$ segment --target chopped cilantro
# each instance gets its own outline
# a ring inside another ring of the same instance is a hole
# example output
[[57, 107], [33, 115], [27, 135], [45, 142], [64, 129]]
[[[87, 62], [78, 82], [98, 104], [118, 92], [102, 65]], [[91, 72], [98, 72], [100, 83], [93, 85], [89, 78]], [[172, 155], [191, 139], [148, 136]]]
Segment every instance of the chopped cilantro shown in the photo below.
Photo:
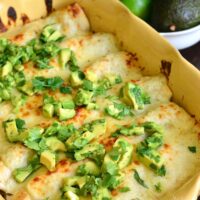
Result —
[[124, 105], [126, 104], [114, 102], [113, 103], [109, 105], [109, 106], [105, 108], [105, 113], [109, 115], [114, 118], [118, 119], [122, 119], [127, 116], [131, 116], [133, 115], [129, 106]]
[[128, 187], [123, 187], [118, 190], [122, 193], [124, 193], [130, 191], [130, 188]]
[[71, 94], [72, 92], [72, 88], [69, 86], [61, 86], [60, 88], [60, 92], [64, 94]]
[[145, 184], [144, 180], [140, 178], [139, 174], [136, 169], [135, 171], [134, 169], [134, 177], [137, 182], [142, 186], [148, 189], [148, 186]]
[[70, 71], [74, 72], [75, 71], [79, 71], [79, 67], [77, 61], [77, 60], [73, 51], [72, 50], [71, 55], [68, 65], [69, 63], [69, 67]]
[[155, 172], [160, 176], [165, 176], [166, 174], [166, 169], [164, 165], [162, 165], [162, 167]]
[[21, 131], [25, 129], [25, 121], [21, 119], [18, 118], [14, 121], [16, 121], [16, 125], [18, 130]]
[[188, 146], [188, 150], [193, 153], [196, 153], [196, 146]]
[[60, 88], [63, 83], [64, 82], [62, 78], [58, 76], [51, 78], [47, 78], [40, 76], [35, 77], [32, 81], [34, 90], [37, 92], [40, 91], [47, 89], [55, 90], [59, 88]]
[[154, 185], [156, 193], [157, 192], [161, 192], [161, 183], [160, 182], [158, 183], [155, 185]]

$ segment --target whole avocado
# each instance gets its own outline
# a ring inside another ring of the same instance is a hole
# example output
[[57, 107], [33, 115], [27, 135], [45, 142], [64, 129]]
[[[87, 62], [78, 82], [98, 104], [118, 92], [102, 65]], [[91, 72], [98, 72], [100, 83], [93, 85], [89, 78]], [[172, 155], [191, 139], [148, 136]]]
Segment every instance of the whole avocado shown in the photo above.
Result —
[[184, 30], [195, 26], [199, 24], [200, 24], [200, 0], [153, 0], [153, 5], [151, 17], [151, 25], [156, 29], [163, 32], [176, 31]]

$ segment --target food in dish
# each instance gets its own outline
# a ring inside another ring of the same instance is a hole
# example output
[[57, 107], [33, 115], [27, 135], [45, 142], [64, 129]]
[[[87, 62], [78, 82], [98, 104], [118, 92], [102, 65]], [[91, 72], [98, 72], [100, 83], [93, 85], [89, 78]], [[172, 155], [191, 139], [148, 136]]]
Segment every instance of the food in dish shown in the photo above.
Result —
[[119, 45], [114, 35], [107, 33], [92, 33], [87, 19], [79, 4], [73, 4], [65, 9], [57, 11], [48, 17], [26, 25], [13, 31], [7, 32], [1, 36], [1, 53], [0, 57], [1, 67], [1, 109], [0, 166], [0, 184], [1, 194], [9, 199], [107, 199], [156, 199], [169, 192], [173, 192], [185, 182], [200, 167], [198, 134], [200, 130], [200, 125], [185, 111], [171, 100], [172, 94], [163, 75], [149, 76], [144, 76], [137, 55], [121, 50]]

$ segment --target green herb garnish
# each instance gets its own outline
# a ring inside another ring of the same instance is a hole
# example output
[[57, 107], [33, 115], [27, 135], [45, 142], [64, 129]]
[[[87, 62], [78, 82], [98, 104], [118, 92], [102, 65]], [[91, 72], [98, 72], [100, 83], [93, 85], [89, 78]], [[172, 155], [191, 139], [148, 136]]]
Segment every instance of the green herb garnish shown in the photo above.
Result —
[[148, 189], [148, 187], [145, 183], [143, 179], [141, 179], [138, 172], [136, 171], [138, 170], [134, 170], [134, 177], [137, 182], [142, 186], [143, 186], [143, 187]]

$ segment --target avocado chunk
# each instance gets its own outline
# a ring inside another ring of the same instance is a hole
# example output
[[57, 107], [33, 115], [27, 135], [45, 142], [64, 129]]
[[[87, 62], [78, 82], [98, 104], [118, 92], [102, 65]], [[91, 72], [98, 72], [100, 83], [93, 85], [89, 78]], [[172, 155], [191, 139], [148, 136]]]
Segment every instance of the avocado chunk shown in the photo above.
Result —
[[105, 153], [105, 150], [103, 145], [96, 143], [91, 143], [93, 144], [89, 144], [83, 147], [83, 149], [76, 151], [75, 152], [74, 156], [77, 161], [83, 160], [87, 158], [91, 158], [92, 159], [98, 163], [102, 160]]
[[67, 109], [74, 109], [75, 107], [75, 105], [73, 101], [71, 100], [67, 100], [69, 99], [61, 101], [62, 107], [62, 108]]
[[111, 174], [109, 170], [108, 172], [103, 174], [102, 186], [109, 189], [110, 190], [115, 189], [122, 183], [124, 176], [124, 174], [120, 172], [119, 172], [115, 174]]
[[89, 110], [98, 110], [99, 108], [99, 106], [95, 103], [92, 102], [88, 104], [86, 108]]
[[32, 96], [34, 93], [32, 83], [31, 81], [27, 81], [23, 86], [18, 87], [18, 89], [29, 96]]
[[67, 148], [70, 150], [80, 149], [84, 147], [86, 145], [93, 139], [95, 138], [95, 134], [89, 131], [87, 131], [81, 134], [73, 134], [66, 142]]
[[45, 104], [43, 107], [43, 115], [48, 118], [52, 118], [54, 113], [54, 106], [51, 104]]
[[44, 27], [40, 36], [40, 39], [45, 42], [49, 42], [61, 40], [63, 37], [63, 36], [60, 31], [53, 29], [55, 28], [51, 25], [48, 25]]
[[104, 119], [99, 119], [92, 122], [92, 132], [97, 136], [99, 136], [105, 134], [107, 126], [106, 120]]
[[161, 133], [163, 133], [162, 127], [158, 124], [154, 122], [148, 121], [142, 124], [142, 125], [145, 129], [146, 132], [151, 135], [156, 132]]
[[79, 166], [76, 171], [76, 174], [79, 175], [83, 176], [86, 175], [90, 175], [99, 176], [101, 172], [100, 169], [97, 164], [92, 161], [88, 161], [83, 164], [79, 165]]
[[154, 0], [153, 3], [152, 13], [151, 20], [151, 25], [156, 29], [163, 32], [176, 31], [184, 30], [195, 26], [199, 24], [200, 22], [200, 2], [197, 0], [189, 0], [185, 1], [179, 0], [168, 0], [162, 1], [158, 0]]
[[15, 179], [18, 183], [22, 183], [32, 172], [32, 167], [33, 166], [29, 165], [27, 167], [16, 169], [14, 170], [13, 175]]
[[59, 120], [61, 121], [69, 119], [74, 117], [76, 113], [74, 109], [68, 109], [60, 108], [58, 111]]
[[14, 108], [13, 107], [13, 112], [16, 113], [18, 113], [20, 108], [26, 103], [27, 97], [26, 95], [18, 95], [20, 96], [16, 96], [11, 99], [11, 102]]
[[56, 157], [55, 153], [54, 153], [49, 150], [46, 150], [42, 152], [40, 156], [40, 163], [46, 166], [48, 170], [53, 171], [51, 170], [55, 169], [56, 161]]
[[161, 168], [163, 164], [163, 160], [160, 155], [156, 150], [152, 149], [150, 149], [142, 144], [141, 144], [137, 147], [136, 152], [137, 154], [139, 159], [143, 164], [152, 169], [152, 166], [154, 166], [154, 169], [159, 169]]
[[20, 183], [21, 183], [29, 176], [41, 166], [39, 163], [39, 160], [37, 156], [34, 156], [30, 162], [26, 167], [18, 168], [13, 171], [13, 175], [15, 180]]
[[131, 116], [134, 114], [131, 111], [131, 110], [130, 106], [128, 106], [121, 102], [113, 102], [109, 104], [105, 109], [105, 113], [112, 117], [116, 119], [122, 119], [127, 116]]
[[1, 100], [10, 100], [11, 98], [11, 93], [9, 89], [7, 88], [8, 89], [4, 88], [0, 91], [0, 94]]
[[114, 170], [114, 167], [117, 173], [118, 169], [122, 169], [128, 165], [131, 162], [132, 158], [133, 150], [133, 146], [126, 140], [122, 138], [119, 138], [115, 143], [113, 146], [113, 149], [109, 152], [108, 152], [104, 158], [104, 161], [102, 167], [103, 171], [107, 171], [110, 170], [111, 166]]
[[101, 80], [99, 81], [101, 82], [99, 82], [102, 87], [106, 90], [113, 88], [111, 87], [122, 82], [122, 80], [120, 76], [118, 75], [112, 74], [108, 74]]
[[7, 121], [3, 123], [5, 132], [7, 137], [10, 142], [14, 142], [18, 141], [18, 137], [19, 133], [17, 128], [16, 121], [14, 120], [9, 120], [11, 121]]
[[75, 72], [71, 72], [69, 79], [70, 83], [72, 87], [77, 87], [82, 85], [83, 83], [84, 77], [85, 77], [83, 73], [84, 72], [78, 71], [73, 71]]
[[92, 200], [103, 200], [103, 199], [107, 200], [111, 200], [112, 198], [112, 197], [109, 190], [108, 189], [104, 187], [101, 187], [97, 189], [96, 193], [92, 198]]
[[73, 177], [68, 177], [64, 179], [64, 186], [78, 186], [78, 188], [82, 188], [84, 184], [85, 184], [87, 180], [87, 176], [71, 176]]
[[57, 139], [57, 137], [52, 137], [54, 136], [46, 138], [46, 144], [49, 148], [51, 150], [55, 152], [56, 151], [66, 151], [66, 149], [64, 143]]
[[123, 101], [128, 105], [133, 106], [134, 109], [137, 110], [142, 109], [144, 108], [144, 104], [146, 104], [150, 103], [149, 97], [144, 93], [142, 91], [140, 87], [139, 86], [134, 84], [130, 82], [128, 82], [122, 87], [121, 92], [121, 96]]
[[64, 197], [68, 199], [66, 200], [79, 200], [78, 194], [77, 196], [74, 192], [70, 191], [66, 191], [64, 194]]
[[120, 132], [119, 130], [120, 134], [127, 136], [138, 135], [146, 134], [145, 133], [144, 127], [142, 127], [133, 125], [129, 127], [122, 127], [124, 128], [120, 129]]
[[13, 67], [12, 66], [12, 65], [8, 60], [2, 68], [1, 66], [1, 77], [5, 77], [6, 76], [11, 72], [12, 72]]
[[93, 94], [92, 92], [81, 89], [79, 89], [76, 95], [74, 101], [75, 99], [75, 104], [78, 106], [85, 106], [83, 105], [87, 106], [91, 101]]
[[76, 188], [76, 185], [75, 187], [66, 185], [65, 184], [62, 188], [62, 191], [65, 192], [70, 191], [76, 194], [80, 191], [78, 190], [80, 189]]
[[59, 57], [59, 62], [61, 67], [64, 68], [65, 68], [67, 63], [69, 62], [71, 55], [71, 50], [68, 48], [64, 48], [66, 49], [62, 49], [60, 52]]

